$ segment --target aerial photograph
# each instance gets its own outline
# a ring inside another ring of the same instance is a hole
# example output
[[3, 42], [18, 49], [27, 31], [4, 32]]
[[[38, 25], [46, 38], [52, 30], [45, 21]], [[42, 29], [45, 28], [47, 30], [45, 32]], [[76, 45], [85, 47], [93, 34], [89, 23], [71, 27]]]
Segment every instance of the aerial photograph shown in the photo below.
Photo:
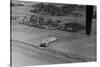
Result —
[[42, 65], [61, 64], [77, 63], [92, 62], [96, 62], [97, 58], [96, 51], [97, 48], [96, 43], [96, 39], [97, 35], [96, 26], [97, 22], [96, 21], [96, 6], [94, 5], [72, 4], [66, 3], [44, 2], [32, 1], [29, 1], [11, 0], [10, 3], [10, 46], [11, 52], [10, 50], [11, 56], [11, 66], [14, 67], [20, 67], [29, 66]]

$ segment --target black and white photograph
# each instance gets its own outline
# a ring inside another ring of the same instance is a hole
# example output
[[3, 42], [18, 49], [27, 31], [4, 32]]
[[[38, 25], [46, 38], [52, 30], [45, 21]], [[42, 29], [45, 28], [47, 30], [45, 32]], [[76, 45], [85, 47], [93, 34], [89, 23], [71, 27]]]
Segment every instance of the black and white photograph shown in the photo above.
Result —
[[15, 0], [11, 0], [10, 3], [10, 36], [11, 62], [11, 66], [14, 67], [34, 66], [38, 65], [42, 65], [61, 64], [80, 63], [92, 62], [96, 62], [97, 58], [97, 53], [96, 49], [97, 49], [96, 43], [97, 31], [96, 27], [97, 21], [96, 23], [97, 15], [97, 9], [96, 5], [89, 5], [77, 4], [71, 3], [73, 4], [65, 3], [46, 2], [30, 1], [25, 1]]

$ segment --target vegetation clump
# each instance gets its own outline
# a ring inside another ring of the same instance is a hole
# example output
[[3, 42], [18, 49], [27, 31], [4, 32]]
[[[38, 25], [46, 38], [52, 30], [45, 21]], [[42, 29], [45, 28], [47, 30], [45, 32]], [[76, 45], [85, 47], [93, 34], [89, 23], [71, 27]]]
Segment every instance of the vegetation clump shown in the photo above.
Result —
[[32, 15], [29, 20], [29, 17], [27, 20], [26, 16], [23, 20], [22, 24], [28, 25], [29, 26], [43, 29], [56, 30], [64, 31], [73, 32], [77, 32], [81, 31], [85, 29], [85, 26], [80, 24], [77, 22], [70, 23], [66, 23], [60, 24], [63, 22], [61, 20], [57, 19], [58, 20], [53, 20], [50, 18], [44, 19], [46, 18], [42, 16]]
[[47, 15], [56, 16], [69, 16], [69, 15], [81, 17], [82, 15], [81, 11], [82, 13], [84, 11], [85, 13], [85, 6], [81, 5], [75, 5], [65, 4], [60, 7], [59, 7], [54, 4], [50, 3], [48, 4], [41, 3], [34, 5], [34, 7], [35, 9], [29, 11], [35, 13], [45, 14], [46, 12]]

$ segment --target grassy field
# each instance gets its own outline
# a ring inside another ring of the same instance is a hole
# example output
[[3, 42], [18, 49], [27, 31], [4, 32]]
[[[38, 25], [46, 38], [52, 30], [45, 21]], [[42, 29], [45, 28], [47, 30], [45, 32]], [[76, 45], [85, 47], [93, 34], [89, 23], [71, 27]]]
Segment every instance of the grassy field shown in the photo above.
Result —
[[[95, 61], [96, 59], [96, 35], [95, 31], [96, 27], [96, 21], [94, 18], [93, 21], [93, 25], [92, 23], [93, 29], [92, 27], [92, 32], [91, 36], [87, 36], [84, 31], [83, 31], [76, 33], [72, 33], [64, 31], [53, 30], [49, 30], [43, 29], [27, 26], [28, 25], [19, 24], [19, 22], [21, 22], [23, 18], [23, 16], [30, 16], [34, 13], [30, 13], [29, 11], [34, 8], [30, 7], [30, 6], [35, 3], [29, 2], [23, 2], [17, 1], [19, 2], [14, 1], [15, 3], [19, 3], [24, 4], [24, 6], [14, 7], [12, 7], [12, 16], [16, 16], [20, 17], [16, 20], [12, 20], [11, 24], [12, 24], [11, 28], [12, 32], [11, 31], [12, 36], [11, 40], [12, 44], [12, 50], [13, 48], [12, 55], [13, 53], [12, 58], [14, 67], [17, 66], [25, 66], [36, 65], [49, 64], [66, 63], [78, 62]], [[66, 23], [69, 22], [77, 21], [78, 22], [81, 24], [85, 25], [85, 17], [70, 17], [66, 16], [54, 17], [50, 17], [49, 15], [50, 18], [55, 19], [59, 19], [63, 20], [63, 24], [65, 21]], [[41, 40], [50, 36], [55, 36], [60, 40], [54, 41], [56, 42], [51, 43], [51, 46], [46, 48], [42, 48], [38, 45], [43, 41]]]

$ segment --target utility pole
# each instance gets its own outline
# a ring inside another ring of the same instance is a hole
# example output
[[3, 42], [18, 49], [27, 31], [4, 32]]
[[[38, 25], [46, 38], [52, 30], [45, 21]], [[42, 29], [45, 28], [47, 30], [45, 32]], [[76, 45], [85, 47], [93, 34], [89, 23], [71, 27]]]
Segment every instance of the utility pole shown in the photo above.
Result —
[[93, 10], [93, 6], [91, 5], [87, 5], [86, 8], [86, 33], [87, 35], [91, 35], [91, 30], [92, 22]]

